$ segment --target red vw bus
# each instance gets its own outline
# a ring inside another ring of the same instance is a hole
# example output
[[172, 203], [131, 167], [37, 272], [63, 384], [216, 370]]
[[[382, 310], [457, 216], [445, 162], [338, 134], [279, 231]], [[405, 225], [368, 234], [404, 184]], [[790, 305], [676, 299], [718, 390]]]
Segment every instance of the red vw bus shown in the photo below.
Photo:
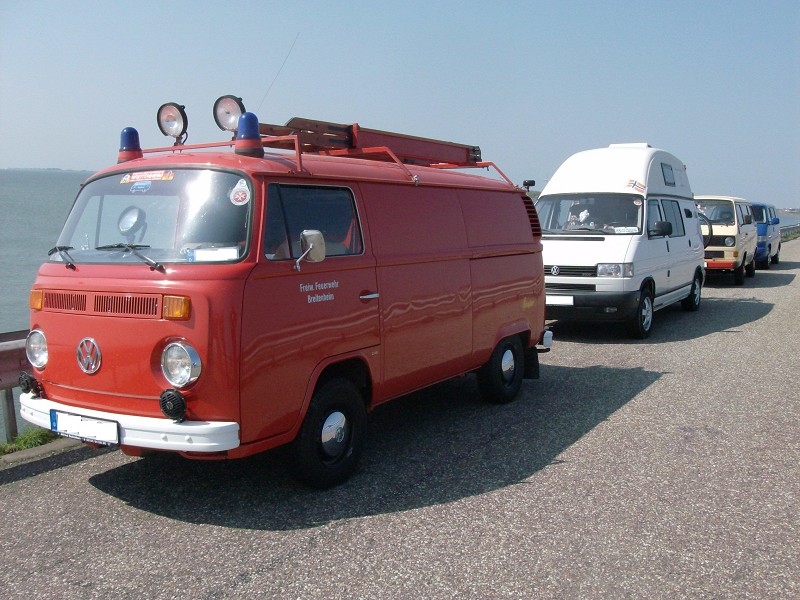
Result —
[[167, 450], [198, 459], [239, 458], [289, 443], [293, 474], [311, 486], [326, 487], [342, 482], [354, 471], [362, 449], [367, 413], [381, 403], [449, 378], [476, 371], [479, 389], [489, 402], [506, 403], [518, 395], [523, 378], [538, 378], [538, 353], [549, 348], [551, 337], [544, 327], [544, 294], [539, 221], [530, 199], [509, 181], [468, 174], [455, 168], [487, 166], [476, 147], [298, 118], [282, 126], [263, 124], [233, 96], [222, 96], [213, 109], [218, 126], [234, 133], [231, 142], [185, 145], [187, 118], [182, 106], [170, 103], [159, 108], [158, 127], [176, 140], [173, 146], [142, 151], [135, 128], [123, 129], [117, 165], [95, 174], [84, 183], [48, 260], [41, 267], [30, 295], [31, 327], [26, 350], [33, 369], [20, 375], [22, 416], [32, 423], [91, 444], [117, 445], [129, 456]]

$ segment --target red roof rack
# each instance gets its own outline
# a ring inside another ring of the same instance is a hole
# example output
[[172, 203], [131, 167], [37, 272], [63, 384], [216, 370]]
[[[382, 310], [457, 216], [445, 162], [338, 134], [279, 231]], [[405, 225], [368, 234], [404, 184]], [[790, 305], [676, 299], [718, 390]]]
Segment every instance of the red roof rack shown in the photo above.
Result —
[[[364, 128], [355, 123], [350, 125], [293, 117], [284, 126], [267, 124], [260, 124], [259, 131], [261, 135], [279, 137], [296, 136], [302, 152], [332, 155], [356, 155], [360, 157], [381, 160], [398, 160], [406, 164], [422, 165], [427, 166], [442, 163], [461, 166], [474, 166], [481, 161], [480, 147], [371, 129]], [[289, 139], [271, 141], [267, 137], [263, 145], [293, 149], [294, 145]], [[382, 150], [389, 149], [391, 154]]]

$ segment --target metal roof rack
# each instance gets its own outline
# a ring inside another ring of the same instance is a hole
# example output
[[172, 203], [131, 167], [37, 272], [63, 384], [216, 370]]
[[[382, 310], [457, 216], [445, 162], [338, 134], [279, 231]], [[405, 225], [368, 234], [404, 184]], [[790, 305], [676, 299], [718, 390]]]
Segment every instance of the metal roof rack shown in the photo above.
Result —
[[396, 163], [404, 170], [411, 180], [416, 182], [417, 178], [408, 171], [406, 165], [426, 166], [441, 169], [474, 168], [493, 168], [511, 187], [517, 187], [493, 162], [481, 161], [481, 147], [366, 128], [355, 123], [350, 125], [293, 117], [284, 126], [258, 123], [263, 146], [295, 150], [299, 169], [302, 170], [302, 153], [332, 156], [351, 157], [392, 162]]

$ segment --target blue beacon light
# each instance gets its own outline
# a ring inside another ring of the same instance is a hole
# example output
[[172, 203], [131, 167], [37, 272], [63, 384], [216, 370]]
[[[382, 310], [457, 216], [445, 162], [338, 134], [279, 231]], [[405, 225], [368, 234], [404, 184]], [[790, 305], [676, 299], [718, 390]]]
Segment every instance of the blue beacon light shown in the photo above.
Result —
[[264, 154], [264, 149], [259, 130], [259, 124], [257, 116], [250, 112], [245, 112], [239, 117], [235, 145], [235, 152], [242, 155], [263, 158]]
[[143, 154], [140, 143], [138, 131], [132, 127], [127, 127], [122, 130], [120, 138], [120, 145], [118, 157], [118, 163], [120, 163], [139, 158], [142, 158]]

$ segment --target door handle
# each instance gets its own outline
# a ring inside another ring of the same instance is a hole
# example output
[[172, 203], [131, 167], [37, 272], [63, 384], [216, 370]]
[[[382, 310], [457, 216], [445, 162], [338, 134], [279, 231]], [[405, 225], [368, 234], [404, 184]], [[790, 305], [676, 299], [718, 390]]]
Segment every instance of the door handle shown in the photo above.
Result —
[[359, 296], [360, 300], [370, 300], [379, 298], [379, 294], [377, 293], [364, 293]]

